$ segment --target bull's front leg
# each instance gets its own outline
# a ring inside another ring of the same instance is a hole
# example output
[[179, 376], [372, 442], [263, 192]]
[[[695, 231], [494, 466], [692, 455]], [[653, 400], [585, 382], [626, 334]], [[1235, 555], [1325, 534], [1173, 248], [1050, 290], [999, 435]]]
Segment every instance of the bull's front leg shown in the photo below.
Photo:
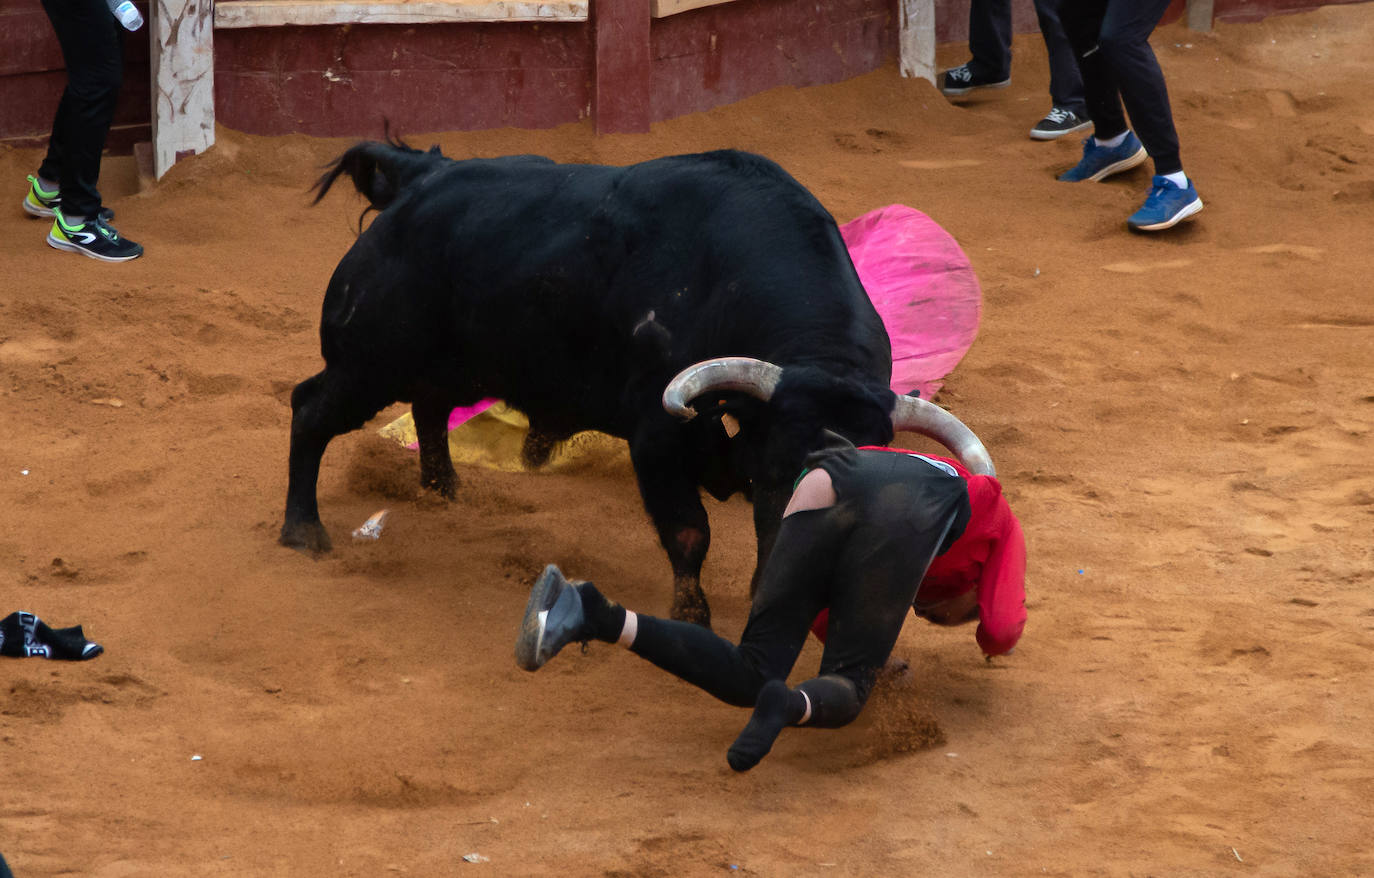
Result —
[[278, 541], [285, 546], [317, 554], [330, 551], [331, 541], [319, 517], [317, 497], [317, 485], [322, 457], [329, 443], [335, 436], [357, 429], [393, 400], [375, 387], [366, 385], [334, 370], [327, 369], [297, 385], [291, 396], [292, 410], [287, 497], [284, 520]]
[[284, 520], [278, 540], [283, 546], [315, 553], [329, 552], [332, 547], [329, 537], [319, 518], [317, 498], [317, 483], [323, 454], [334, 434], [322, 430], [320, 414], [327, 377], [323, 371], [297, 385], [291, 395], [292, 415], [288, 469], [288, 485]]
[[702, 517], [699, 526], [684, 525], [679, 527], [667, 538], [661, 531], [660, 539], [667, 549], [674, 574], [673, 599], [670, 611], [670, 618], [696, 624], [709, 629], [711, 625], [709, 605], [700, 584], [700, 572], [710, 541], [709, 527], [702, 508]]
[[644, 441], [631, 442], [631, 454], [643, 502], [667, 554], [673, 571], [673, 595], [670, 617], [710, 628], [709, 605], [700, 584], [700, 573], [710, 542], [709, 524], [696, 484], [683, 471], [683, 455], [676, 442], [660, 441], [663, 437], [658, 436]]

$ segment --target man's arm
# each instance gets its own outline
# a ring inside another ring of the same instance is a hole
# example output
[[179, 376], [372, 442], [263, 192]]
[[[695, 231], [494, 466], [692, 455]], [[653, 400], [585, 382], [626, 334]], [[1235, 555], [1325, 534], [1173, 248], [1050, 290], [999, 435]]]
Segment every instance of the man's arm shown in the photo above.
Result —
[[976, 634], [977, 642], [987, 656], [1008, 653], [1020, 639], [1027, 616], [1024, 605], [1026, 552], [1023, 531], [1004, 497], [999, 496], [992, 523], [997, 534], [992, 550], [983, 567], [979, 584], [980, 621]]

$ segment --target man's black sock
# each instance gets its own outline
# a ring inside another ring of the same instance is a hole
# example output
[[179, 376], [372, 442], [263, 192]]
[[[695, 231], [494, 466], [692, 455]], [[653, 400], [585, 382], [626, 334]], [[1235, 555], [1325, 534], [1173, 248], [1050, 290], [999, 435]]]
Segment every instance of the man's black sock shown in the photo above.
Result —
[[625, 608], [605, 598], [591, 582], [583, 582], [577, 588], [582, 602], [584, 614], [592, 636], [599, 640], [612, 643], [617, 641], [623, 628], [626, 615]]
[[728, 750], [727, 760], [731, 768], [739, 772], [747, 771], [756, 765], [771, 749], [772, 745], [783, 728], [800, 720], [805, 713], [805, 701], [802, 695], [789, 689], [783, 680], [771, 680], [764, 684], [758, 695], [751, 719]]

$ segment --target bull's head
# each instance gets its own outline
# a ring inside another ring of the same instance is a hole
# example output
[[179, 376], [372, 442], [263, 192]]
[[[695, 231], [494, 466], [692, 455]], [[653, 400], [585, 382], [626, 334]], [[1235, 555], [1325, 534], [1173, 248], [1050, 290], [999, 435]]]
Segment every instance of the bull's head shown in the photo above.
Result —
[[[668, 412], [684, 419], [694, 418], [697, 413], [690, 402], [703, 394], [724, 391], [742, 392], [764, 401], [769, 400], [782, 377], [783, 369], [773, 363], [748, 357], [728, 357], [704, 361], [686, 368], [670, 381], [663, 394], [663, 405]], [[897, 395], [891, 416], [894, 431], [909, 431], [930, 437], [949, 449], [974, 474], [995, 475], [995, 469], [987, 451], [976, 435], [956, 417], [942, 408], [917, 397]]]

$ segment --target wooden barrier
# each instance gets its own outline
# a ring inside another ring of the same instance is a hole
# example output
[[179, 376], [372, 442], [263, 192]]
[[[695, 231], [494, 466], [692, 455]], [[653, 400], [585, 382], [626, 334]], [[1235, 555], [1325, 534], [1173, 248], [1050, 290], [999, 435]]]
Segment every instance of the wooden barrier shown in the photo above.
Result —
[[[902, 75], [934, 81], [936, 44], [967, 39], [968, 0], [209, 0], [136, 0], [149, 23], [145, 31], [127, 35], [125, 79], [109, 144], [120, 150], [148, 131], [154, 176], [160, 176], [180, 157], [211, 146], [217, 121], [257, 134], [365, 135], [386, 116], [402, 130], [456, 130], [493, 127], [549, 127], [591, 116], [599, 132], [643, 132], [655, 121], [732, 102], [767, 89], [833, 82], [876, 69], [896, 55]], [[55, 40], [38, 0], [3, 0], [0, 4], [0, 140], [20, 144], [42, 144], [65, 78]], [[1207, 31], [1215, 19], [1251, 20], [1319, 5], [1321, 0], [1175, 0], [1165, 18]], [[1017, 33], [1035, 29], [1030, 0], [1012, 0]]]

